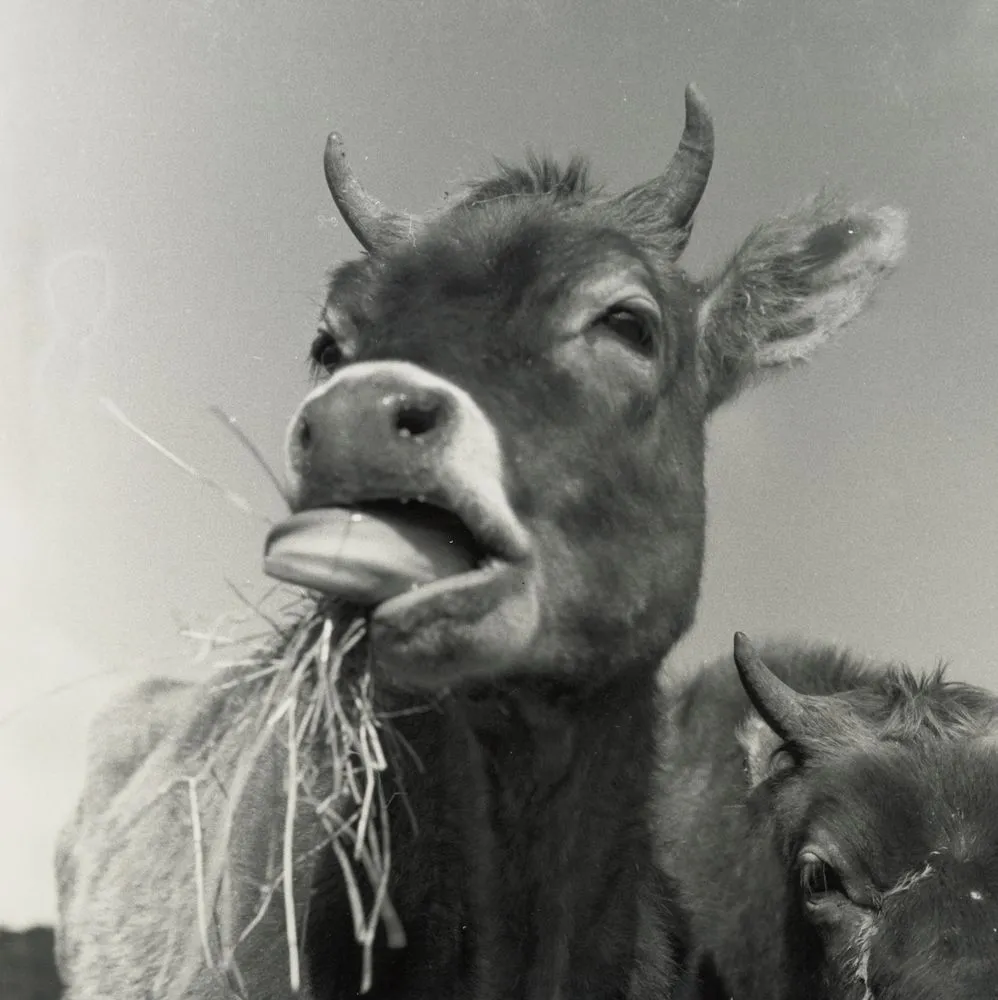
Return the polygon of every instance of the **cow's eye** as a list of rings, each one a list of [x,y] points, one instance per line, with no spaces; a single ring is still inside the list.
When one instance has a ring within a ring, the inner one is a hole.
[[[800,880],[805,903],[810,906],[816,906],[837,896],[842,897],[847,895],[841,875],[825,860],[813,852],[806,851],[801,853],[799,860]]]
[[[632,308],[624,306],[614,306],[598,318],[597,324],[607,329],[634,350],[645,356],[652,356],[655,351],[655,321],[650,317]]]
[[[343,350],[331,332],[325,329],[320,329],[312,343],[310,351],[310,359],[312,367],[316,374],[321,372],[332,373],[344,360]]]

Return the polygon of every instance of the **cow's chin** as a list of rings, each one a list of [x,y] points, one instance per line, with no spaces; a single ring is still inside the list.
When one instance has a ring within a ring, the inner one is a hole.
[[[475,570],[444,578],[384,601],[373,610],[370,619],[370,641],[375,665],[386,677],[402,686],[429,689],[452,687],[467,681],[499,676],[527,665],[531,648],[537,643],[541,615],[536,577],[529,564],[491,560]]]

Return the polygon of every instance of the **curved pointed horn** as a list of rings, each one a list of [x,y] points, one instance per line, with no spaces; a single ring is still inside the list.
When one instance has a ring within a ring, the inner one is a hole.
[[[687,86],[685,93],[685,125],[679,146],[662,177],[651,183],[661,185],[667,206],[667,211],[678,228],[687,227],[705,190],[713,160],[714,150],[714,135],[712,119],[702,96],[693,83]]]
[[[325,174],[331,194],[343,219],[364,248],[376,255],[403,239],[410,239],[421,223],[418,217],[388,209],[365,191],[348,164],[342,138],[334,131],[329,137],[325,148],[324,163]]]
[[[779,679],[762,660],[746,635],[738,631],[734,637],[734,659],[743,685],[754,706],[766,723],[784,740],[803,741],[827,733],[834,721],[829,715],[830,705],[820,696],[801,694]]]
[[[704,192],[713,160],[714,146],[713,123],[703,98],[694,84],[688,84],[685,93],[685,125],[679,146],[663,174],[621,195],[615,200],[624,203],[654,204],[669,225],[677,230],[689,230],[694,212]]]

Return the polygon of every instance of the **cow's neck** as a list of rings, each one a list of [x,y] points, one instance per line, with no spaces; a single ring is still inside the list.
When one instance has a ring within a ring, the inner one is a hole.
[[[635,932],[636,878],[647,862],[645,807],[654,744],[655,684],[653,671],[637,669],[585,695],[521,683],[456,700],[455,709],[469,730],[470,769],[477,808],[464,811],[464,835],[473,897],[468,901],[476,928],[476,991],[481,997],[511,997],[510,983],[521,984],[514,994],[530,1000],[556,1000],[573,996],[571,982],[607,976],[621,990]],[[598,969],[600,949],[607,959]]]
[[[628,985],[640,933],[638,900],[653,882],[646,809],[653,762],[657,706],[655,670],[636,668],[585,696],[525,683],[448,697],[426,710],[425,699],[382,691],[383,708],[419,710],[396,714],[392,724],[421,762],[416,768],[409,752],[395,754],[395,789],[389,788],[392,840],[390,891],[409,941],[402,951],[388,949],[382,936],[375,950],[373,1000],[607,1000],[631,997]],[[336,859],[327,851],[318,874],[306,944],[317,1000],[354,996],[359,976],[359,953],[347,944],[353,935]],[[657,936],[644,934],[645,964],[660,962]],[[641,997],[665,995],[657,990],[640,993]]]

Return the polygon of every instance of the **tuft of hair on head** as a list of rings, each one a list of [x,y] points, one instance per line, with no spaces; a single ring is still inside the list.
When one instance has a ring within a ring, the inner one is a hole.
[[[998,697],[982,688],[945,678],[945,665],[940,664],[933,671],[919,676],[903,665],[892,665],[882,676],[877,687],[877,699],[870,704],[880,739],[894,741],[910,740],[923,736],[933,739],[949,739],[958,740],[990,731],[998,717]]]
[[[526,165],[515,165],[496,159],[497,172],[494,176],[470,182],[459,204],[471,208],[498,200],[536,196],[550,196],[557,202],[579,203],[600,193],[600,187],[591,182],[589,161],[581,155],[573,155],[565,165],[550,157],[528,152]]]

